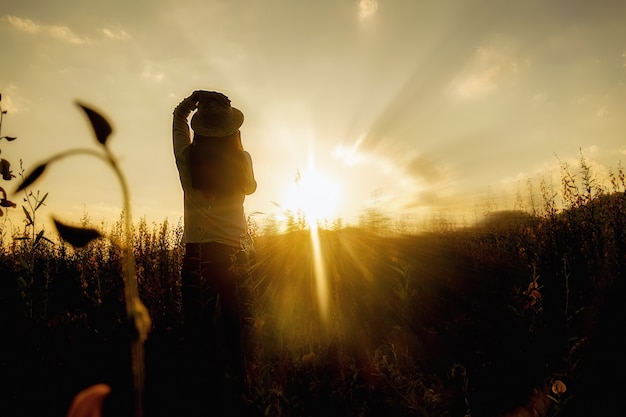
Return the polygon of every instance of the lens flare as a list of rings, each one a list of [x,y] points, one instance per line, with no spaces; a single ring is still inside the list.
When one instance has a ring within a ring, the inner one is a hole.
[[[304,218],[308,226],[312,228],[315,225],[326,220],[330,220],[337,215],[335,212],[339,198],[339,186],[337,182],[331,180],[313,168],[303,173],[298,171],[293,182],[290,186],[286,193],[285,202],[282,207],[289,212],[301,214]]]
[[[319,238],[318,228],[316,224],[311,224],[310,231],[313,254],[314,275],[316,286],[317,300],[321,318],[324,322],[328,321],[329,313],[329,300],[328,281],[324,261]]]

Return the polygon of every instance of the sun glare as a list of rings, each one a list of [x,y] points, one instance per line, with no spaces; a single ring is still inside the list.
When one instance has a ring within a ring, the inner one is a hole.
[[[320,172],[310,167],[308,171],[304,174],[298,171],[293,181],[287,190],[284,203],[280,206],[288,215],[299,222],[302,221],[309,227],[312,246],[312,253],[317,301],[321,319],[326,322],[329,316],[329,304],[328,285],[322,250],[319,239],[318,226],[327,221],[334,221],[338,216],[336,211],[339,197],[339,182],[331,180]]]
[[[290,211],[293,215],[302,215],[309,226],[314,226],[324,221],[332,221],[338,216],[336,211],[339,197],[339,184],[335,181],[333,181],[314,169],[311,169],[304,173],[298,172],[294,180],[287,191],[283,208]]]

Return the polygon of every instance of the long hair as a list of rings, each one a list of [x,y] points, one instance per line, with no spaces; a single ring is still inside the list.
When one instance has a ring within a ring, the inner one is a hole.
[[[229,196],[239,192],[243,192],[245,185],[245,179],[246,161],[243,152],[239,130],[231,135],[224,137],[208,137],[194,134],[194,139],[189,149],[189,159],[192,183],[193,188],[201,191],[209,197],[220,197]]]

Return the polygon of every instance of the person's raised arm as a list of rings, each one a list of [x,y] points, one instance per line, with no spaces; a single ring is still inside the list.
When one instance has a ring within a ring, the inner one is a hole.
[[[191,141],[190,131],[188,123],[188,118],[192,111],[196,109],[198,102],[197,98],[198,94],[195,92],[189,96],[182,100],[176,107],[173,112],[173,117],[172,132],[174,153],[178,159],[180,153]]]

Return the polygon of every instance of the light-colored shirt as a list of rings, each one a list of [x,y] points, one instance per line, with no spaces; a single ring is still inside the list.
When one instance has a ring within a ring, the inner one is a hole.
[[[191,144],[190,129],[188,119],[190,113],[197,107],[190,98],[185,98],[175,109],[173,113],[173,148],[180,179],[184,195],[184,222],[183,243],[194,243],[215,242],[240,248],[248,232],[243,204],[246,195],[252,194],[256,189],[257,185],[254,176],[251,157],[247,152],[243,151],[247,162],[246,169],[244,190],[225,197],[209,197],[200,190],[192,188],[191,171],[189,165],[189,148]]]

